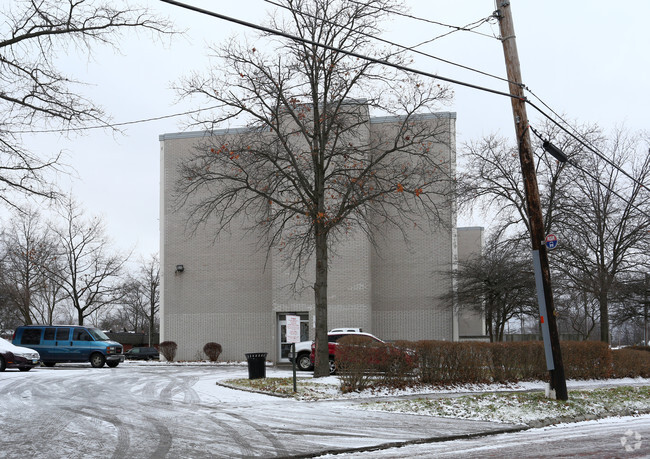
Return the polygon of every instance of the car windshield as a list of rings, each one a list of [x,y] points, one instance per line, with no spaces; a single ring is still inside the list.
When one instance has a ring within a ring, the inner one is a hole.
[[[110,339],[107,335],[100,330],[95,328],[88,328],[87,330],[96,341],[109,341]]]

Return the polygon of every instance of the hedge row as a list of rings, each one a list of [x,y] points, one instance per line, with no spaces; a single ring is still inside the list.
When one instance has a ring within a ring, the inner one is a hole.
[[[360,390],[370,386],[399,387],[416,384],[450,385],[480,383],[511,383],[528,380],[548,380],[543,342],[491,343],[431,341],[400,342],[383,345],[349,340],[338,345],[336,358],[337,370],[340,376],[343,390]],[[612,351],[606,343],[589,341],[578,342],[566,341],[561,343],[562,354],[566,378],[575,380],[600,379],[615,377],[650,377],[650,353],[639,350],[625,349]]]

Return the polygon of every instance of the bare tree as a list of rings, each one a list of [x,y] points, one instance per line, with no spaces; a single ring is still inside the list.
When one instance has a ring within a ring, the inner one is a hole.
[[[46,225],[42,222],[39,212],[32,209],[26,209],[22,211],[15,211],[12,216],[11,223],[0,239],[6,253],[2,262],[4,290],[8,298],[8,304],[12,306],[17,318],[24,324],[40,323],[44,320],[51,320],[53,313],[42,309],[43,303],[47,302],[48,290],[48,273],[54,272],[54,243]]]
[[[572,180],[573,186],[571,193],[562,195],[563,244],[559,250],[563,267],[562,274],[592,294],[597,300],[599,307],[600,341],[610,342],[609,304],[616,282],[626,275],[637,271],[640,265],[648,266],[648,249],[650,245],[649,220],[650,208],[649,202],[650,196],[647,186],[650,182],[650,141],[637,136],[631,136],[617,130],[611,138],[597,146],[607,157],[609,161],[595,155],[586,153],[575,160],[579,167]],[[620,171],[626,170],[632,179]],[[610,163],[614,163],[617,167],[612,167]]]
[[[561,242],[550,258],[554,276],[563,276],[562,284],[571,292],[560,292],[560,295],[582,292],[582,304],[586,306],[584,319],[589,321],[589,303],[595,299],[599,304],[597,321],[601,328],[601,340],[609,341],[609,317],[608,300],[611,288],[616,277],[630,271],[636,264],[647,263],[648,231],[648,185],[650,170],[650,156],[647,154],[649,140],[641,135],[630,136],[618,130],[609,138],[599,126],[584,126],[580,127],[582,142],[548,125],[542,128],[542,137],[550,139],[567,154],[572,163],[559,164],[543,152],[540,144],[537,149],[537,169],[544,211],[546,231],[560,234]],[[494,211],[506,225],[529,229],[524,205],[522,181],[514,161],[510,156],[511,149],[504,140],[491,137],[467,146],[468,169],[460,178],[459,196],[465,196],[464,205],[480,201],[488,211]],[[585,144],[590,145],[603,152],[608,161],[593,153]],[[619,170],[629,171],[633,181]]]
[[[472,311],[484,315],[488,334],[491,342],[502,341],[506,325],[513,317],[534,314],[536,302],[534,280],[531,275],[531,261],[522,255],[522,249],[511,242],[500,241],[500,233],[495,232],[491,236],[482,254],[459,263],[458,268],[451,273],[456,282],[455,290],[444,295],[443,299],[459,309]]]
[[[102,220],[96,217],[88,220],[84,218],[83,212],[77,203],[70,198],[62,208],[60,214],[64,222],[62,226],[52,228],[58,239],[60,250],[58,256],[65,267],[57,279],[76,313],[78,324],[82,325],[85,318],[110,305],[116,304],[122,299],[123,293],[119,283],[121,271],[128,258],[112,252],[107,238]]]
[[[612,323],[613,327],[623,327],[628,326],[628,329],[634,327],[641,331],[641,335],[645,345],[649,345],[650,336],[648,335],[650,323],[650,273],[646,272],[639,272],[629,274],[620,278],[613,287],[615,291],[612,300]]]
[[[558,314],[558,326],[560,330],[578,334],[582,340],[587,340],[597,328],[599,324],[599,309],[597,300],[592,293],[582,287],[583,284],[577,284],[572,281],[556,283],[560,292],[556,300],[556,310]],[[561,280],[566,281],[565,276],[558,276]],[[577,275],[574,279],[578,279]]]
[[[105,329],[144,331],[149,334],[149,345],[151,345],[153,335],[156,331],[160,301],[160,269],[157,255],[152,255],[149,259],[141,261],[136,274],[129,274],[120,286],[122,293],[121,301],[103,316],[101,327]]]
[[[309,41],[282,40],[269,56],[252,44],[231,41],[214,51],[221,61],[208,76],[194,75],[181,84],[183,96],[200,96],[223,107],[221,113],[208,120],[208,127],[218,126],[238,117],[247,121],[246,132],[220,139],[219,144],[205,144],[182,166],[177,191],[181,202],[189,211],[192,224],[210,224],[216,233],[226,230],[236,217],[248,218],[251,228],[265,231],[259,238],[265,246],[278,248],[294,273],[302,273],[309,260],[315,259],[316,357],[315,376],[329,375],[327,343],[327,304],[328,266],[333,246],[351,230],[361,230],[371,237],[373,228],[383,224],[412,229],[415,220],[426,216],[436,224],[442,212],[448,212],[452,170],[441,143],[449,143],[447,123],[428,114],[452,97],[447,88],[403,72],[347,55],[351,52],[368,54],[401,65],[408,57],[390,50],[380,51],[369,41],[378,31],[379,20],[400,6],[395,0],[366,0],[351,2],[339,0],[284,0],[280,3],[289,11],[288,17],[277,16],[270,19],[270,27]],[[377,136],[369,136],[369,107],[381,114],[394,116],[394,125]]]
[[[0,200],[12,207],[17,207],[8,192],[51,198],[56,195],[47,175],[62,169],[60,152],[44,158],[23,145],[23,135],[42,129],[55,129],[65,132],[77,130],[91,122],[108,126],[108,118],[101,109],[79,94],[79,82],[61,72],[56,66],[57,53],[73,49],[90,54],[93,47],[99,44],[112,45],[118,50],[123,31],[130,29],[145,29],[157,36],[172,33],[169,21],[157,18],[145,9],[130,8],[126,3],[115,7],[113,2],[101,0],[21,0],[10,2],[0,10],[0,110],[3,114],[0,124]]]
[[[141,262],[139,280],[143,288],[143,294],[145,301],[143,311],[148,321],[149,346],[151,346],[153,334],[155,333],[160,305],[160,262],[157,255],[152,255],[148,260]]]

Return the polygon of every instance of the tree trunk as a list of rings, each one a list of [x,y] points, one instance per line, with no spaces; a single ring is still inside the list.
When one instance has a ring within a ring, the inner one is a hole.
[[[315,344],[316,342],[315,358],[314,377],[321,377],[329,375],[329,365],[327,313],[328,252],[327,243],[327,234],[322,231],[322,225],[316,224],[315,246],[316,254],[316,274],[314,287],[315,297],[316,329]]]
[[[154,327],[154,318],[155,320],[154,313],[154,307],[152,306],[150,313],[151,314],[149,320],[149,334],[148,332],[149,338],[149,347],[153,346],[152,345],[152,338]]]
[[[600,321],[601,341],[608,343],[610,342],[609,323],[608,303],[607,294],[602,292],[599,296],[600,316]]]
[[[78,313],[78,325],[83,325],[84,319],[83,310],[79,308],[77,309]]]

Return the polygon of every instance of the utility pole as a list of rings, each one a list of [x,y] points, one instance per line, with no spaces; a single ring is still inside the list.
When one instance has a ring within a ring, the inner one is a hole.
[[[550,271],[545,244],[545,233],[534,160],[532,152],[526,107],[526,99],[524,94],[511,10],[509,0],[497,0],[497,11],[510,91],[512,107],[527,205],[537,286],[540,317],[544,338],[547,366],[550,376],[550,387],[555,393],[556,399],[568,400],[565,376],[560,346],[551,286]]]

